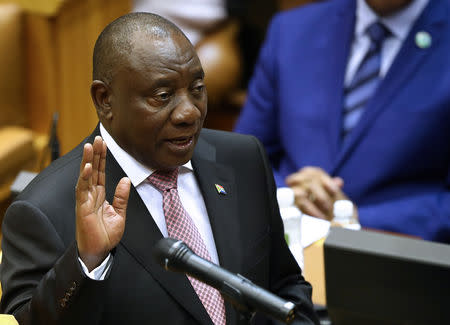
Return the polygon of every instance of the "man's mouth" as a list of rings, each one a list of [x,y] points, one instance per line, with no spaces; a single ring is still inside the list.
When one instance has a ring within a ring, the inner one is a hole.
[[[180,137],[174,138],[167,140],[167,141],[172,149],[177,150],[181,150],[189,148],[193,143],[194,137],[192,136],[188,136],[184,137]]]
[[[172,140],[168,140],[174,144],[179,145],[183,145],[187,144],[191,141],[193,137],[182,137],[184,138],[170,139]]]

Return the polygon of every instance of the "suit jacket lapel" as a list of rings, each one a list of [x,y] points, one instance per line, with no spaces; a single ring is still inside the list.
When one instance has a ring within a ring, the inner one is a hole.
[[[355,18],[355,0],[341,0],[334,2],[330,2],[329,17],[327,22],[316,26],[306,41],[303,31],[302,38],[294,42],[309,42],[308,47],[302,44],[300,54],[294,51],[295,55],[289,62],[295,62],[289,66],[289,70],[294,70],[293,77],[306,75],[307,82],[302,83],[298,90],[307,94],[304,98],[300,98],[300,106],[311,114],[313,122],[320,126],[315,129],[314,137],[320,138],[325,137],[329,154],[329,160],[320,162],[326,170],[331,169],[340,149],[342,117],[343,88],[346,66],[352,41]],[[299,55],[321,63],[319,64],[308,64],[304,63],[296,64]],[[311,145],[316,146],[317,142],[312,140]],[[295,112],[297,108],[291,110]]]
[[[358,143],[362,140],[367,133],[370,127],[383,111],[387,109],[394,109],[389,105],[393,98],[398,95],[405,96],[409,95],[399,90],[412,76],[421,63],[433,50],[437,45],[442,32],[442,28],[446,21],[446,14],[447,10],[445,1],[430,1],[419,18],[414,25],[393,62],[391,67],[372,98],[368,103],[364,113],[354,130],[347,136],[349,137],[344,143],[333,170],[331,174],[336,174],[338,170]],[[426,31],[432,36],[432,44],[429,48],[423,49],[419,48],[415,42],[415,35],[420,31]]]
[[[219,258],[220,265],[233,273],[241,271],[241,258],[239,240],[239,234],[240,230],[238,221],[237,196],[234,178],[234,173],[231,168],[225,166],[217,163],[215,157],[215,148],[200,137],[192,161],[194,169],[205,203],[209,217],[217,251]],[[237,315],[230,304],[226,304],[226,311],[227,323],[233,324],[236,323]],[[223,186],[227,194],[220,194],[216,188],[216,184]]]
[[[332,82],[329,88],[330,99],[329,106],[334,108],[331,112],[331,116],[328,116],[329,129],[327,128],[332,149],[331,157],[336,157],[341,147],[342,114],[343,92],[343,85],[345,77],[346,66],[350,52],[355,22],[356,1],[346,1],[344,6],[340,5],[337,14],[331,18],[334,20],[329,24],[330,30],[323,34],[323,38],[322,42],[326,45],[325,51],[330,58],[329,63],[329,69],[334,72],[330,73],[332,77],[330,81]],[[328,60],[323,60],[325,62]]]
[[[212,324],[211,320],[186,276],[182,274],[168,271],[155,262],[152,253],[152,249],[158,240],[164,238],[135,188],[132,185],[128,204],[126,225],[124,234],[120,244],[126,250],[142,265],[160,285],[166,289],[180,305],[184,306],[187,312],[193,315],[199,324]],[[106,174],[106,197],[109,202],[112,202],[114,196],[115,188],[121,178],[126,176],[123,170],[109,151],[107,152]]]

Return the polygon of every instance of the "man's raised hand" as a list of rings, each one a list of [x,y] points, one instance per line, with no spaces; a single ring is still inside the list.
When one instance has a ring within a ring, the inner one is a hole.
[[[106,201],[105,194],[105,184],[106,144],[100,136],[96,136],[93,144],[85,144],[83,152],[83,156],[80,168],[80,173],[76,188],[76,237],[79,255],[81,259],[90,271],[99,266],[109,253],[120,241],[124,232],[127,206],[131,183],[127,177],[122,178],[117,185],[114,197],[112,204]]]

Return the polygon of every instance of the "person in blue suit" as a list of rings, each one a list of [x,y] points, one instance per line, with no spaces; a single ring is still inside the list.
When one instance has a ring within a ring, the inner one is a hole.
[[[363,227],[408,234],[430,240],[450,243],[450,1],[404,0],[400,1],[378,0],[334,0],[318,2],[278,14],[272,21],[249,87],[248,99],[235,127],[235,131],[254,135],[262,141],[269,155],[278,186],[289,186],[294,189],[297,204],[304,213],[323,218],[331,219],[333,202],[339,198],[348,198],[356,204],[360,222]],[[369,31],[376,23],[384,35],[376,51],[375,39]],[[361,71],[373,69],[376,62],[379,70],[361,78]]]

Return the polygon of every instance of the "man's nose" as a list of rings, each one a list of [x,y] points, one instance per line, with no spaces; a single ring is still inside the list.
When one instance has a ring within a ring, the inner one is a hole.
[[[178,104],[173,111],[171,115],[172,122],[175,124],[193,124],[201,117],[201,113],[198,107],[194,103],[192,99],[187,95],[182,95]]]

